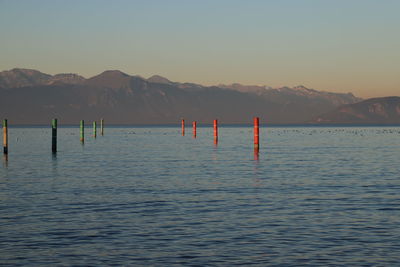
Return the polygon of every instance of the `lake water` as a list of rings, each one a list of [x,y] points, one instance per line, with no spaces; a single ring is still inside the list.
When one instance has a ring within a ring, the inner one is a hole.
[[[260,129],[260,155],[253,154],[252,127],[221,127],[218,146],[214,146],[212,127],[198,127],[196,140],[191,135],[191,129],[187,129],[186,136],[181,136],[179,127],[106,127],[104,136],[91,137],[88,127],[84,147],[79,143],[79,129],[75,127],[58,128],[58,153],[54,157],[51,152],[51,128],[9,128],[9,154],[0,166],[0,265],[56,266],[60,265],[103,266],[115,265],[158,266],[223,266],[244,265],[266,266],[333,265],[394,266],[400,263],[400,127],[273,127]]]

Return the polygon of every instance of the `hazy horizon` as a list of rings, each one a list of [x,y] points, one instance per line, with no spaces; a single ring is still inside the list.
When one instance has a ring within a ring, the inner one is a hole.
[[[25,68],[36,69],[48,74],[65,73],[76,73],[88,78],[110,69],[117,69],[128,74],[146,77],[160,75],[177,82],[189,82],[210,85],[238,83],[248,85],[265,85],[273,87],[302,85],[324,91],[351,93],[364,98],[398,95],[400,62],[397,48],[400,44],[400,37],[396,34],[400,20],[396,12],[400,7],[400,2],[388,0],[384,2],[355,0],[349,1],[322,2],[309,0],[295,1],[204,1],[200,2],[174,1],[67,1],[41,1],[0,1],[0,32],[2,36],[0,69]]]

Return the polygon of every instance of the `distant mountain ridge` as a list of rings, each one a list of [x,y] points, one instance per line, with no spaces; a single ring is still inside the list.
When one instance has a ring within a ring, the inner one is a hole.
[[[47,85],[59,82],[63,83],[72,84],[79,84],[84,82],[85,78],[79,75],[75,74],[57,74],[53,76],[36,70],[15,68],[15,69],[0,72],[0,87],[5,88],[14,88],[31,86],[42,85]]]
[[[292,88],[288,87],[284,87],[274,88],[267,86],[250,86],[238,84],[237,83],[230,85],[219,85],[219,87],[231,89],[243,92],[255,93],[256,94],[265,97],[273,97],[278,94],[285,96],[295,95],[295,96],[311,98],[318,98],[325,99],[331,101],[336,105],[340,105],[352,103],[357,102],[362,100],[362,98],[355,97],[352,93],[345,93],[347,94],[339,93],[325,92],[307,88],[305,86],[301,85]]]
[[[341,124],[400,124],[400,97],[394,96],[392,97],[387,97],[367,99],[367,100],[352,104],[343,105],[331,111],[316,117],[310,121],[311,123],[326,124],[334,123]]]
[[[260,116],[266,123],[302,123],[309,121],[317,115],[329,112],[342,105],[357,103],[362,100],[350,93],[346,94],[319,91],[301,86],[291,88],[287,87],[273,88],[266,86],[248,86],[239,84],[212,86],[204,86],[193,83],[181,83],[172,81],[159,75],[155,75],[147,79],[137,76],[132,76],[117,70],[109,70],[88,79],[76,74],[65,74],[49,75],[36,70],[20,69],[0,72],[0,117],[6,117],[15,123],[27,124],[46,123],[53,117],[58,117],[63,123],[75,123],[81,119],[94,120],[103,117],[110,123],[121,124],[143,124],[176,123],[183,117],[189,121],[196,120],[200,123],[208,123],[216,118],[225,123],[245,123],[250,121],[253,116]]]
[[[173,84],[173,82],[172,82],[166,78],[159,75],[155,75],[151,76],[151,77],[147,79],[147,81],[155,83],[168,84]]]

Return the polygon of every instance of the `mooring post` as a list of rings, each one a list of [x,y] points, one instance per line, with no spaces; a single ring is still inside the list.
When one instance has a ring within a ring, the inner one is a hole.
[[[218,121],[216,118],[213,122],[214,132],[214,143],[217,144],[218,142]]]
[[[81,143],[84,143],[84,120],[81,120],[80,123],[80,139]]]
[[[100,123],[101,121],[101,136],[105,135],[104,134],[104,119],[101,119]]]
[[[57,119],[53,119],[52,122],[52,152],[55,153],[57,152]]]
[[[196,138],[197,134],[197,125],[196,121],[193,121],[193,137]]]
[[[95,139],[97,136],[97,125],[95,120],[93,123],[93,135]]]
[[[3,122],[3,153],[7,155],[8,153],[8,124],[7,119],[4,119]]]
[[[185,134],[185,123],[184,119],[182,119],[181,124],[182,132],[182,136],[186,135]]]
[[[254,149],[259,149],[259,119],[258,117],[254,117]]]

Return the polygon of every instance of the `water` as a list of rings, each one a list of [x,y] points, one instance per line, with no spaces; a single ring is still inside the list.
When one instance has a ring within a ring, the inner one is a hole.
[[[9,156],[0,166],[0,265],[54,266],[61,265],[103,266],[108,265],[165,266],[214,266],[253,265],[257,266],[340,265],[365,265],[394,266],[400,262],[400,164],[400,128],[392,127],[337,128],[319,127],[261,128],[261,148],[258,156],[252,152],[252,129],[248,127],[221,127],[218,147],[214,146],[211,127],[198,128],[196,139],[192,138],[190,128],[182,138],[179,128],[152,127],[144,128],[105,128],[105,136],[91,137],[88,129],[84,147],[79,142],[79,129],[59,127],[57,156],[51,154],[51,130],[47,128],[9,128],[10,141]]]

